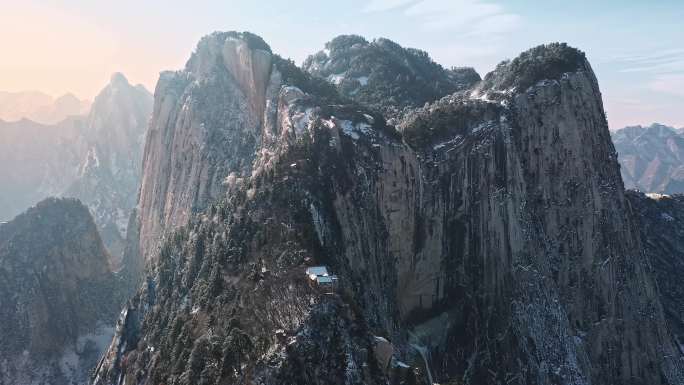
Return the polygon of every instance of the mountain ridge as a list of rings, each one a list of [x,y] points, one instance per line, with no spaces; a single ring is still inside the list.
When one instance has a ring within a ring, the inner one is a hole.
[[[379,384],[394,381],[479,383],[678,384],[684,380],[684,372],[641,241],[640,228],[629,209],[596,78],[583,52],[558,43],[535,47],[500,65],[482,81],[405,113],[396,127],[374,108],[329,93],[330,87],[310,87],[320,80],[241,38],[248,35],[232,32],[207,36],[198,45],[193,69],[163,74],[157,86],[153,122],[146,150],[140,215],[142,257],[148,267],[146,280],[126,307],[109,350],[96,370],[94,384],[212,383]],[[328,296],[307,282],[306,266],[329,265],[342,287]],[[390,344],[390,367],[380,366],[379,336]]]
[[[72,116],[86,115],[90,108],[90,101],[86,100],[81,100],[71,93],[68,92],[60,96],[56,97],[51,96],[39,91],[10,92],[0,91],[0,119],[7,121],[18,121],[26,119],[49,125],[56,124]]]
[[[630,126],[610,133],[619,155],[622,176],[627,188],[640,190],[649,193],[658,193],[671,194],[684,192],[684,133],[672,127],[655,123],[649,126]]]

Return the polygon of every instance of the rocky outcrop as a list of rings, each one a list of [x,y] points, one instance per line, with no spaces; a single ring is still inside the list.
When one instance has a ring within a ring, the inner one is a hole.
[[[157,85],[154,109],[145,149],[144,168],[139,204],[141,254],[145,260],[153,259],[158,249],[158,243],[167,230],[172,230],[186,223],[193,214],[205,208],[211,202],[225,193],[224,182],[229,175],[242,178],[250,176],[257,147],[261,141],[266,95],[272,82],[277,84],[280,80],[272,74],[272,54],[269,47],[258,37],[245,33],[216,33],[202,39],[183,72],[163,72]]]
[[[225,194],[205,195],[204,210],[193,216],[189,210],[159,217],[190,219],[186,226],[175,220],[150,267],[150,277],[126,309],[110,349],[97,369],[95,384],[219,383],[304,384],[380,384],[396,378],[415,383],[516,384],[680,384],[684,379],[680,352],[675,348],[636,223],[630,213],[605,118],[597,81],[583,53],[559,43],[533,49],[502,65],[475,86],[408,113],[396,127],[365,107],[344,103],[320,83],[274,56],[262,119],[243,113],[222,115],[225,138],[255,138],[241,153],[234,150],[236,140],[224,142]],[[245,112],[254,105],[222,61],[222,43],[239,37],[249,46],[252,34],[214,34],[201,42],[194,56],[216,65],[205,81],[185,72],[174,75],[187,80],[174,89],[162,78],[160,87],[195,94],[238,98]],[[204,153],[213,153],[221,142],[194,141],[192,147],[171,147],[167,153],[148,146],[153,164],[170,164],[153,160],[166,153],[180,171],[155,174],[168,186],[174,172],[196,181],[207,164]],[[307,266],[326,264],[339,278],[339,286],[332,295],[315,288],[303,274]],[[155,102],[159,109],[167,105],[175,120],[198,105],[228,105],[224,103],[178,103],[178,91]],[[207,124],[200,120],[182,131],[160,130],[149,137],[204,137]],[[391,341],[394,353],[389,368],[379,365],[373,351],[378,335]],[[212,183],[190,183],[193,194],[164,193],[150,200],[175,206],[177,197],[196,196]],[[174,213],[153,204],[151,213]],[[187,184],[159,191],[181,191]],[[255,126],[233,122],[261,121]],[[152,176],[143,185],[156,186]]]
[[[647,127],[638,126],[626,127],[611,133],[618,154],[621,167],[621,172],[626,188],[638,190],[649,193],[673,194],[684,192],[684,135],[674,128],[658,124],[653,124]]]
[[[426,52],[410,48],[404,48],[390,40],[382,38],[369,42],[361,36],[351,35],[341,35],[327,43],[324,50],[308,57],[302,67],[311,74],[325,78],[334,84],[342,95],[368,106],[380,109],[387,115],[395,116],[408,107],[418,107],[460,90],[467,89],[480,80],[480,76],[471,68],[458,68],[446,69],[431,60]]]
[[[48,199],[18,216],[13,221],[0,225],[0,337],[0,384],[24,384],[67,385],[88,383],[89,375],[112,336],[115,319],[122,302],[116,279],[108,268],[108,256],[87,208],[75,200]]]

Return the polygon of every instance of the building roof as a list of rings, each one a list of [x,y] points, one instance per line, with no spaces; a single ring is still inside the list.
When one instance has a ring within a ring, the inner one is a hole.
[[[329,274],[326,266],[315,266],[307,268],[306,273],[307,275],[312,276],[328,276]]]
[[[328,284],[328,283],[332,284],[333,282],[333,278],[328,276],[317,276],[316,279],[317,283],[322,284]]]

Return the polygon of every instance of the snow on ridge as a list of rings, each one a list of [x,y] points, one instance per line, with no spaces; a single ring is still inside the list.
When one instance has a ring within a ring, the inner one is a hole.
[[[327,80],[336,85],[340,85],[345,78],[345,72],[341,72],[343,73],[329,75]]]
[[[664,198],[669,198],[670,196],[671,195],[656,193],[648,193],[644,194],[649,198],[657,201]]]

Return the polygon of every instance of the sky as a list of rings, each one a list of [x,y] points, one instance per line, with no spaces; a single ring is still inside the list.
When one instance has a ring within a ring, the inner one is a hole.
[[[402,45],[426,50],[434,60],[444,66],[472,66],[482,75],[492,70],[500,61],[513,58],[523,51],[536,45],[557,41],[566,42],[585,51],[599,80],[611,129],[655,122],[684,128],[684,0],[543,0],[353,0],[335,1],[291,0],[287,1],[199,0],[0,0],[0,91],[40,91],[57,96],[68,92],[91,100],[107,82],[113,72],[123,72],[132,83],[141,83],[153,91],[160,71],[181,69],[201,37],[216,30],[251,31],[263,37],[276,53],[301,63],[308,55],[322,49],[325,43],[340,34],[359,34],[369,39],[386,37]]]

